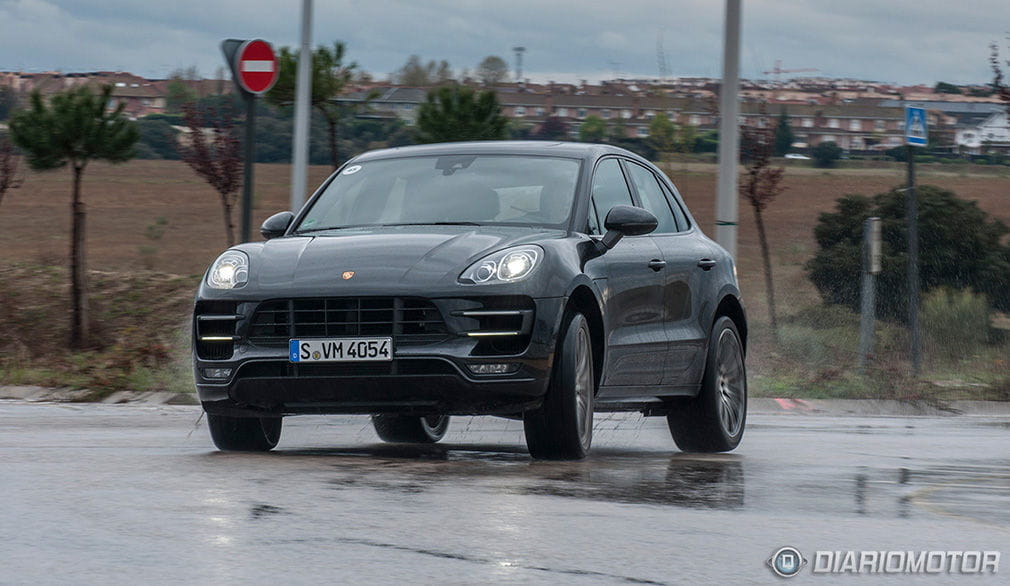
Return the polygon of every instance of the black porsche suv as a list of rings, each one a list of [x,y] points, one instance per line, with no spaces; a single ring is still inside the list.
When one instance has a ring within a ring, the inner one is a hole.
[[[522,418],[529,451],[534,458],[581,459],[591,447],[594,411],[634,410],[667,417],[675,444],[686,451],[727,451],[737,447],[745,426],[747,391],[744,356],[748,329],[731,255],[700,232],[673,184],[653,164],[627,151],[604,145],[537,142],[470,142],[396,148],[361,154],[333,173],[298,213],[280,212],[261,226],[265,241],[244,243],[224,251],[208,270],[195,299],[193,351],[197,386],[215,444],[222,450],[263,451],[277,445],[284,416],[308,413],[369,413],[380,438],[394,442],[436,442],[445,434],[451,415],[493,415]]]

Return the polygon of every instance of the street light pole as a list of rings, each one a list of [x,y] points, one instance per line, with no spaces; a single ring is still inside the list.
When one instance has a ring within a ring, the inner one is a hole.
[[[306,193],[309,134],[309,117],[310,111],[312,50],[311,46],[312,0],[303,0],[302,5],[301,38],[298,65],[295,100],[295,114],[292,150],[293,155],[290,200],[290,210],[296,213],[303,205]]]
[[[715,240],[735,257],[737,248],[738,198],[738,181],[739,135],[738,123],[739,113],[739,64],[741,17],[741,0],[726,0],[722,85],[720,89],[720,112],[718,169],[715,226]]]

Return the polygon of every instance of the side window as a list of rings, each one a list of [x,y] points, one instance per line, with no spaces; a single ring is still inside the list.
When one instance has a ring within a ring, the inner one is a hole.
[[[654,214],[658,221],[658,225],[653,234],[661,234],[678,232],[678,228],[668,201],[654,174],[643,166],[630,162],[626,162],[630,177],[642,201],[643,207]]]
[[[593,207],[596,212],[596,234],[601,233],[600,229],[604,227],[607,213],[616,205],[634,205],[631,196],[629,189],[617,159],[605,159],[596,168],[592,183],[592,197]],[[594,209],[589,209],[591,215]]]
[[[688,218],[677,198],[670,190],[669,186],[665,182],[659,181],[663,189],[673,210],[676,221],[680,231],[685,231],[691,228],[691,223]]]

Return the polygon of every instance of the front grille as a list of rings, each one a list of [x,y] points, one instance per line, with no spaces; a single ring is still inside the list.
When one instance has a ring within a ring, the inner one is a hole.
[[[285,347],[292,338],[313,338],[363,336],[391,336],[396,346],[416,346],[437,343],[448,339],[448,332],[439,310],[428,300],[409,298],[362,298],[324,298],[272,300],[261,303],[255,311],[249,330],[248,338],[251,343],[262,346]]]

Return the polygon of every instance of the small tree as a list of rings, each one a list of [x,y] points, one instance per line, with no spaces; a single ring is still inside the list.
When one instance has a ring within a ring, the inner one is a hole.
[[[770,166],[770,160],[775,144],[771,131],[760,128],[743,127],[742,129],[743,139],[740,143],[750,150],[744,157],[751,162],[746,169],[746,174],[739,186],[740,195],[752,206],[757,228],[765,278],[766,292],[771,329],[774,340],[778,340],[777,317],[772,269],[767,235],[763,219],[763,214],[767,207],[784,189],[782,183],[784,168]]]
[[[561,119],[554,116],[550,116],[543,122],[538,130],[534,135],[535,138],[546,140],[564,140],[568,138],[568,125]]]
[[[507,121],[502,115],[497,99],[493,91],[483,91],[477,92],[471,88],[460,86],[445,86],[429,92],[425,103],[421,104],[417,119],[417,142],[428,143],[473,140],[500,140],[505,138]]]
[[[331,165],[335,170],[341,162],[338,151],[338,126],[346,108],[334,100],[352,80],[357,67],[357,63],[344,64],[345,44],[337,40],[332,47],[320,46],[313,52],[311,69],[312,85],[310,101],[313,108],[321,114],[326,122]],[[275,105],[288,106],[294,104],[299,54],[289,47],[281,47],[278,56],[278,79],[274,86],[266,95],[267,101]]]
[[[651,121],[649,127],[649,135],[647,141],[650,146],[657,151],[661,160],[668,163],[669,154],[675,150],[677,130],[676,126],[666,115],[656,115]]]
[[[579,140],[583,142],[594,143],[602,143],[606,135],[607,129],[606,124],[602,118],[594,115],[589,115],[579,127]]]
[[[936,84],[934,88],[934,92],[938,93],[949,94],[962,94],[961,88],[956,85],[946,82],[941,81]]]
[[[791,127],[788,116],[784,109],[780,115],[778,124],[775,131],[774,138],[774,155],[780,157],[786,155],[791,151],[792,145],[795,140],[794,134]]]
[[[229,247],[235,244],[233,213],[242,179],[243,162],[240,152],[240,142],[236,134],[234,117],[211,106],[201,112],[194,104],[188,104],[183,109],[185,122],[189,131],[185,142],[179,140],[178,147],[180,157],[198,175],[203,178],[218,192],[223,212],[227,243]],[[210,136],[208,141],[207,132],[208,128]],[[254,164],[251,160],[245,164]]]
[[[190,82],[198,80],[198,74],[195,67],[191,67],[185,70],[179,69],[172,72],[169,77],[166,87],[165,110],[168,113],[177,114],[181,112],[184,105],[194,100],[198,97]]]
[[[434,85],[435,81],[439,75],[438,66],[433,59],[426,64],[423,63],[418,55],[415,54],[410,56],[403,66],[393,74],[393,78],[396,83],[400,85],[420,87],[425,87]]]
[[[494,85],[503,82],[508,76],[508,67],[506,62],[501,57],[495,56],[487,56],[479,63],[476,73],[478,78],[483,85],[488,86]]]
[[[69,165],[72,170],[72,231],[70,256],[72,309],[70,339],[70,347],[79,348],[88,345],[88,315],[85,240],[86,209],[82,199],[81,185],[85,169],[91,160],[104,160],[113,163],[125,162],[134,156],[134,147],[139,137],[137,126],[123,115],[125,104],[121,103],[109,111],[112,86],[104,86],[97,95],[86,85],[53,95],[47,105],[38,91],[32,94],[30,107],[15,114],[10,123],[11,137],[24,152],[30,167],[36,170],[51,170]]]
[[[818,144],[811,152],[817,167],[828,168],[833,167],[835,163],[842,155],[842,149],[833,141],[826,141]]]
[[[19,188],[23,184],[23,180],[19,173],[19,160],[14,146],[5,135],[0,138],[0,205],[7,190]]]

